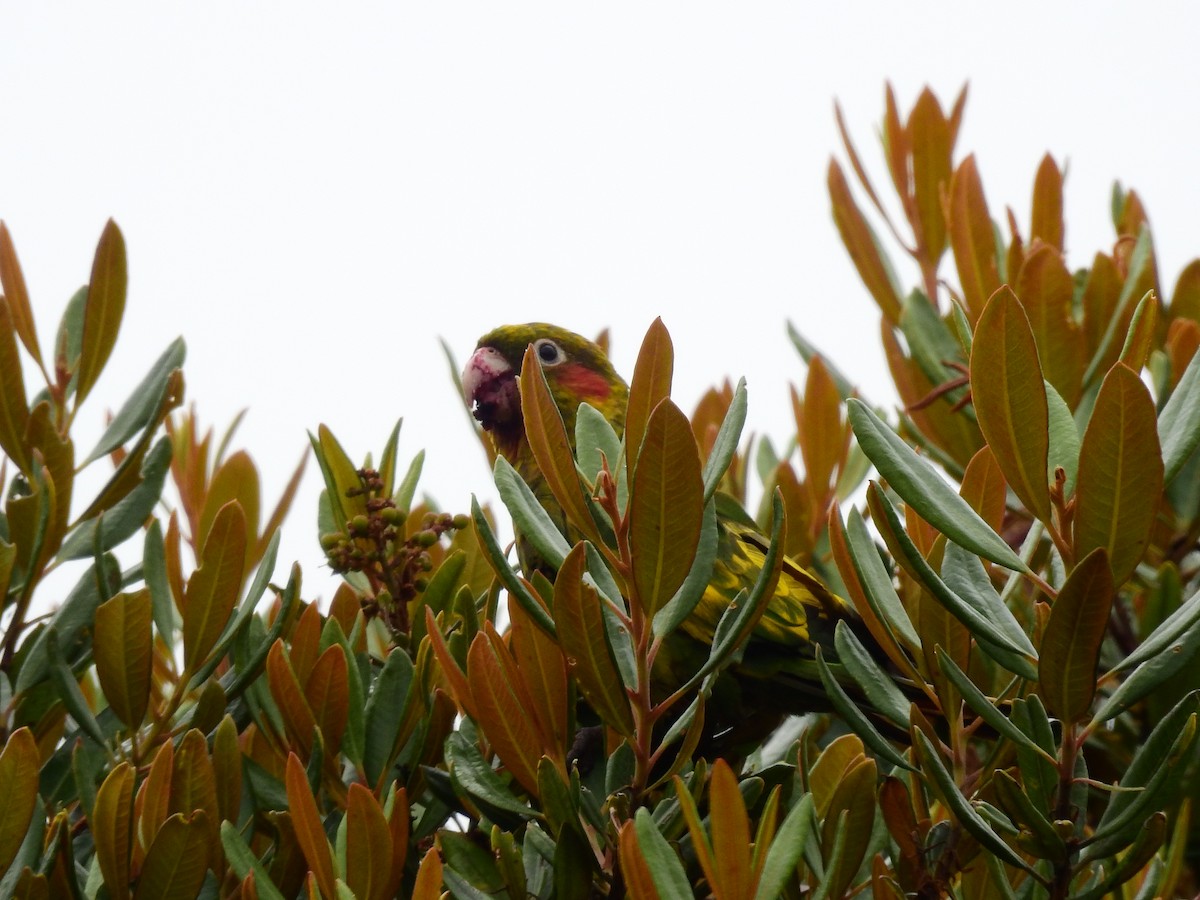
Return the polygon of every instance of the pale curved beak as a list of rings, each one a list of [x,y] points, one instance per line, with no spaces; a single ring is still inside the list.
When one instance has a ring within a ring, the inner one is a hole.
[[[468,406],[472,406],[479,400],[481,392],[507,374],[512,372],[512,368],[499,351],[489,346],[485,346],[477,349],[467,362],[461,377],[464,399]]]

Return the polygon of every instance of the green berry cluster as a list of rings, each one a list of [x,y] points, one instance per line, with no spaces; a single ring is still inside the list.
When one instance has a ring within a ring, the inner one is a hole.
[[[397,507],[385,491],[385,486],[377,470],[364,468],[357,471],[361,486],[346,490],[348,498],[365,496],[365,513],[356,515],[345,523],[344,531],[322,535],[321,544],[331,569],[338,574],[353,572],[364,574],[370,586],[371,595],[363,599],[363,608],[368,616],[381,615],[395,635],[409,634],[408,604],[428,586],[428,576],[435,566],[431,551],[445,533],[467,527],[469,520],[468,516],[429,512],[423,515],[418,529],[407,529],[409,513]]]

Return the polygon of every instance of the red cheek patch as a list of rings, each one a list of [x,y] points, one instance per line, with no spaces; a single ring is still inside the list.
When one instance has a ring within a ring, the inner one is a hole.
[[[556,368],[554,377],[559,386],[565,389],[582,400],[607,399],[611,392],[611,385],[601,374],[578,363],[566,363]]]

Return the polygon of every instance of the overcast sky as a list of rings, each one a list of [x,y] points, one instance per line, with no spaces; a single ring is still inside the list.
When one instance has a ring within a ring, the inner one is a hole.
[[[67,299],[88,278],[94,245],[108,216],[117,219],[128,243],[130,288],[123,332],[110,365],[79,419],[86,446],[169,341],[181,334],[188,340],[187,393],[206,422],[222,427],[248,406],[239,440],[264,470],[271,503],[318,423],[327,423],[355,456],[380,448],[396,417],[405,416],[401,455],[428,450],[424,487],[450,512],[467,511],[471,491],[488,493],[491,480],[453,391],[438,336],[464,360],[479,335],[502,323],[549,319],[590,335],[611,324],[616,364],[627,374],[647,324],[661,314],[676,341],[678,398],[688,410],[705,387],[727,375],[749,377],[752,429],[783,439],[790,428],[786,383],[803,375],[783,328],[790,318],[874,399],[888,400],[875,306],[861,287],[832,226],[824,182],[828,157],[840,152],[832,111],[838,97],[864,157],[884,182],[876,132],[887,78],[906,110],[926,83],[949,105],[966,79],[971,95],[958,148],[976,151],[993,216],[1009,203],[1027,228],[1033,174],[1045,150],[1067,163],[1068,260],[1079,267],[1112,241],[1108,196],[1114,177],[1138,189],[1150,210],[1165,284],[1200,250],[1200,174],[1197,167],[1200,15],[1191,4],[1156,4],[1154,15],[1122,3],[954,3],[260,4],[4,4],[0,26],[0,213],[16,240],[45,347]],[[302,561],[310,596],[331,593],[314,529],[319,475],[312,464],[286,530],[282,562]]]

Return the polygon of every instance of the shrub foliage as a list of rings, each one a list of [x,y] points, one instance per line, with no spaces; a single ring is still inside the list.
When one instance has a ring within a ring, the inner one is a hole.
[[[1114,246],[1074,272],[1064,262],[1063,172],[1049,155],[1036,170],[1028,231],[992,216],[974,157],[955,158],[965,92],[947,113],[927,90],[904,119],[889,88],[881,138],[891,194],[876,189],[839,114],[846,164],[830,161],[828,183],[835,225],[880,315],[880,338],[903,408],[881,411],[792,327],[808,374],[792,395],[795,436],[782,447],[742,439],[747,391],[728,382],[706,394],[689,419],[670,402],[673,344],[660,322],[649,328],[631,385],[629,429],[645,438],[624,444],[598,414],[578,416],[574,456],[544,381],[522,377],[528,437],[570,524],[588,539],[571,546],[512,467],[490,455],[504,511],[558,574],[521,573],[497,537],[496,513],[479,505],[454,516],[415,501],[423,457],[401,464],[398,424],[380,451],[357,462],[323,426],[310,439],[325,486],[318,517],[321,546],[344,582],[328,603],[305,598],[299,567],[277,570],[278,535],[305,463],[267,514],[254,461],[182,410],[184,342],[169,346],[85,455],[71,432],[115,346],[126,297],[123,235],[111,221],[101,234],[89,283],[68,302],[52,345],[42,346],[10,233],[0,223],[0,447],[6,459],[0,537],[0,789],[0,895],[7,897],[319,898],[460,897],[1131,897],[1193,894],[1200,625],[1200,259],[1162,290],[1146,211],[1134,191],[1113,190]],[[816,663],[832,712],[790,720],[762,745],[724,750],[704,724],[728,666],[740,661],[785,555],[809,567],[858,610],[879,653],[839,629],[836,659]],[[757,505],[764,571],[721,620],[708,653],[679,684],[663,685],[651,663],[711,577],[717,497]],[[907,257],[918,284],[905,291],[889,256]]]

